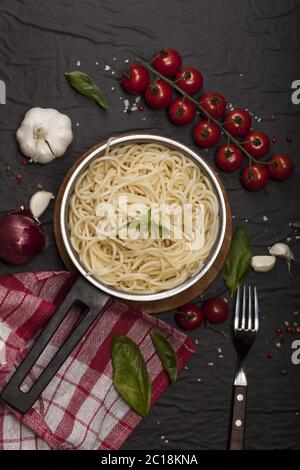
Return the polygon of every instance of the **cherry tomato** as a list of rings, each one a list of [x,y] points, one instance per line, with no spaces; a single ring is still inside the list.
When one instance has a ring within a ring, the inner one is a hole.
[[[176,314],[175,319],[179,327],[185,330],[190,330],[195,329],[202,325],[204,320],[204,316],[201,308],[196,305],[197,304],[192,304],[188,303],[188,304],[182,306]]]
[[[216,324],[224,322],[227,318],[229,313],[229,309],[228,305],[223,299],[217,298],[212,298],[205,301],[203,306],[203,310],[204,316],[209,322]]]
[[[214,123],[207,120],[202,120],[194,127],[193,136],[196,144],[202,147],[211,147],[215,145],[219,141],[221,134],[219,127]]]
[[[169,105],[172,99],[173,91],[171,86],[162,80],[152,80],[149,84],[145,92],[145,100],[149,106],[155,109],[161,109]]]
[[[175,49],[169,48],[164,48],[156,54],[153,59],[152,64],[155,69],[162,74],[167,77],[172,77],[176,75],[181,66],[182,60],[180,55]]]
[[[175,77],[175,81],[178,87],[179,87],[187,93],[191,95],[199,92],[202,87],[203,83],[203,78],[201,74],[197,69],[190,67],[186,67],[179,70]]]
[[[240,137],[245,136],[248,132],[251,126],[252,120],[250,114],[246,110],[242,109],[236,109],[231,111],[225,115],[224,120],[224,126],[227,131],[231,134],[236,137]]]
[[[171,121],[175,124],[181,126],[185,125],[191,122],[195,118],[196,110],[194,104],[190,100],[182,98],[178,98],[169,105],[168,111],[168,115]]]
[[[253,131],[248,133],[245,137],[245,142],[243,145],[245,149],[251,155],[256,158],[260,158],[266,155],[268,152],[270,148],[270,141],[268,137],[265,133],[258,131]]]
[[[265,187],[267,183],[269,178],[269,174],[267,169],[265,165],[260,165],[254,164],[245,167],[242,172],[241,179],[243,184],[248,190],[253,191],[259,190]]]
[[[123,73],[120,78],[121,85],[124,90],[129,93],[140,93],[144,92],[149,82],[149,74],[147,70],[143,66],[139,64],[132,64],[127,72]]]
[[[270,159],[271,165],[268,165],[268,169],[270,177],[275,180],[280,181],[286,180],[291,176],[294,171],[295,165],[292,159],[288,155],[284,154],[274,154]]]
[[[223,116],[226,110],[226,102],[224,97],[221,93],[217,92],[207,92],[201,97],[200,102],[201,106],[213,117],[217,119]],[[201,115],[206,118],[207,116],[201,110],[200,113]]]
[[[231,172],[236,170],[242,166],[243,160],[243,154],[241,150],[234,144],[224,145],[219,148],[216,154],[216,163],[218,167],[222,170],[226,172]]]

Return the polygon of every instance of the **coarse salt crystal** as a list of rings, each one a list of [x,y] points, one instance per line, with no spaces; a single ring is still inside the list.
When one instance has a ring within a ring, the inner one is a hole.
[[[263,217],[263,221],[268,221],[269,220],[267,216],[264,215]]]
[[[140,102],[141,98],[140,96],[139,96],[135,98],[135,102],[138,103]]]
[[[125,59],[125,61],[123,62],[128,63],[129,61],[129,59]]]
[[[213,362],[209,362],[208,364],[209,366],[213,366],[215,364]]]
[[[80,66],[81,64],[82,63],[78,60],[76,63],[76,66]]]
[[[124,104],[127,108],[129,105],[129,100],[127,99],[124,100]]]
[[[116,57],[113,57],[113,61],[116,61]]]
[[[106,71],[111,70],[111,66],[107,65],[106,64],[105,69]]]
[[[218,353],[222,353],[222,349],[220,348],[218,348]]]

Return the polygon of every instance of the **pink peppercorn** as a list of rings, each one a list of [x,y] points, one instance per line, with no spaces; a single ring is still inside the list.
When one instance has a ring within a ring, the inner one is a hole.
[[[273,357],[273,353],[272,352],[268,352],[267,355],[268,358],[272,358]]]

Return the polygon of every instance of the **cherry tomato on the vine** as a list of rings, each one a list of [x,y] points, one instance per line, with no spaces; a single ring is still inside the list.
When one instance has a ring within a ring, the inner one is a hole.
[[[120,78],[121,85],[124,90],[129,93],[140,93],[144,92],[149,82],[149,74],[147,70],[143,66],[139,64],[132,64],[129,69],[129,70],[123,73]]]
[[[194,126],[193,134],[194,140],[196,144],[202,147],[212,147],[217,144],[221,136],[220,130],[218,126],[212,122],[207,120],[202,120]]]
[[[227,318],[229,313],[229,308],[227,302],[220,298],[212,298],[205,301],[203,307],[203,312],[205,317],[208,321],[212,323],[217,324],[224,322]]]
[[[196,110],[194,104],[190,100],[182,98],[178,98],[171,103],[168,109],[168,115],[170,120],[176,125],[183,126],[191,122],[195,118]]]
[[[244,168],[241,175],[241,179],[243,184],[248,190],[252,191],[256,191],[261,189],[265,187],[267,183],[269,178],[269,174],[266,165],[262,165],[252,164],[254,165],[249,165]]]
[[[155,109],[161,109],[168,106],[172,99],[173,92],[172,88],[169,84],[162,80],[154,80],[150,82],[145,91],[145,100],[149,106]]]
[[[231,134],[235,137],[242,137],[246,135],[250,129],[252,121],[251,116],[246,110],[242,109],[236,109],[227,113],[224,118],[224,128]]]
[[[226,102],[224,97],[221,93],[217,92],[207,92],[201,97],[200,102],[201,106],[214,118],[217,119],[223,116],[226,110]],[[204,117],[208,117],[203,113],[200,109],[200,114]]]
[[[294,171],[295,165],[292,159],[288,155],[284,154],[275,154],[269,159],[270,165],[268,165],[268,169],[270,177],[275,180],[279,181],[283,181],[287,179],[291,176]]]
[[[172,77],[176,75],[181,66],[182,60],[180,55],[175,49],[169,48],[165,48],[156,53],[152,61],[152,64],[155,69],[162,74],[167,77]]]
[[[226,172],[231,172],[236,170],[242,166],[243,160],[243,154],[241,150],[237,146],[233,144],[224,145],[219,148],[216,154],[216,163],[218,167],[222,170]]]
[[[187,93],[191,95],[199,92],[202,87],[203,83],[203,78],[200,72],[196,69],[192,67],[184,67],[178,71],[175,77],[175,81],[178,87],[179,87]]]
[[[245,141],[243,145],[245,149],[251,155],[256,158],[260,158],[266,155],[268,152],[270,148],[270,142],[269,138],[264,132],[258,131],[250,131],[245,137]]]

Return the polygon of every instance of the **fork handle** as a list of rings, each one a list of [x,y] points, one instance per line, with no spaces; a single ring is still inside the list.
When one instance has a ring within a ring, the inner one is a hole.
[[[235,385],[234,388],[233,401],[233,405],[232,420],[230,441],[229,448],[231,450],[243,450],[245,426],[246,410],[247,386]]]

